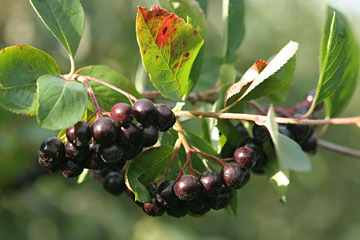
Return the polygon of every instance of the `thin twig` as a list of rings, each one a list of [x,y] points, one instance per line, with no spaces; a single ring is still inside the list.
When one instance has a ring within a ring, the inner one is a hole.
[[[97,82],[106,86],[128,97],[129,100],[132,104],[132,101],[136,101],[137,99],[136,97],[129,93],[108,83],[99,79],[88,76],[78,75],[76,75],[76,77],[79,81],[83,82],[85,80],[89,80]]]
[[[197,151],[191,148],[190,151],[197,154],[212,158],[219,162],[222,165],[224,165],[224,162],[234,160],[234,158],[230,158],[222,159],[210,154],[205,153]]]
[[[329,142],[328,142],[324,140],[318,139],[318,145],[329,150],[339,153],[347,155],[352,157],[359,158],[360,158],[360,151],[359,151],[342,146]]]
[[[209,112],[185,111],[179,111],[174,114],[177,116],[200,117],[198,118],[206,117],[210,118],[229,119],[235,119],[252,121],[265,122],[267,121],[267,116],[263,115],[248,114],[238,113],[231,113]],[[360,116],[355,117],[342,118],[322,119],[304,119],[290,118],[276,117],[275,120],[277,123],[286,124],[292,124],[315,125],[319,125],[330,124],[339,125],[360,124]]]
[[[95,106],[97,114],[98,117],[102,117],[102,110],[97,100],[90,84],[88,81],[89,80],[84,80],[83,82],[89,95],[93,102]]]

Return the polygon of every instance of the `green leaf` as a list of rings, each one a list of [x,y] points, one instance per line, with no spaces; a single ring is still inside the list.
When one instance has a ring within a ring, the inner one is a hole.
[[[245,11],[244,0],[223,0],[223,7],[224,31],[224,47],[225,51],[224,58],[227,63],[232,63],[236,60],[237,56],[236,52],[238,49],[244,37],[245,33],[245,26],[244,21]]]
[[[73,58],[74,57],[79,45],[84,29],[85,18],[84,11],[81,5],[80,0],[30,0],[31,3],[34,9],[47,27],[54,35],[65,48]]]
[[[99,65],[95,65],[93,66],[89,66],[82,68],[77,71],[77,74],[88,76],[99,79],[108,83],[127,92],[131,94],[137,98],[142,98],[141,94],[136,90],[135,85],[123,76],[114,70],[108,67]],[[109,112],[113,105],[120,102],[124,102],[129,103],[128,97],[100,83],[92,81],[89,81],[95,95],[102,109]]]
[[[37,106],[36,95],[36,81],[41,75],[48,74],[59,75],[60,73],[57,64],[51,56],[40,50],[26,45],[20,45],[9,47],[0,50],[0,106],[10,111],[18,114],[35,115]]]
[[[235,82],[236,78],[236,70],[232,64],[222,64],[220,68],[220,86],[224,89],[224,93],[228,87]]]
[[[151,11],[144,8],[139,7],[136,23],[136,30],[138,43],[140,47],[142,59],[145,68],[148,73],[153,84],[163,96],[178,101],[185,100],[195,84],[195,79],[190,78],[190,72],[201,48],[204,43],[203,39],[196,29],[191,26],[175,15],[166,11],[158,7],[153,7]]]
[[[189,23],[198,28],[196,28],[203,37],[205,36],[207,28],[206,19],[203,11],[200,5],[197,1],[193,0],[168,0],[169,4],[171,7],[171,9],[167,9],[175,13],[175,14],[181,18],[185,19],[189,18],[191,20],[187,23]]]
[[[248,69],[248,70],[237,83],[233,84],[228,90],[226,94],[226,105],[229,105],[234,102],[242,100],[246,101],[268,95],[273,93],[285,86],[292,78],[295,70],[296,60],[294,56],[298,48],[298,43],[290,41],[268,64],[265,62],[260,60],[256,61],[252,67]]]
[[[315,98],[316,103],[320,102],[331,96],[337,89],[341,83],[344,73],[346,65],[348,52],[349,51],[348,42],[349,40],[345,22],[342,21],[337,15],[336,11],[328,11],[326,22],[324,28],[324,33],[323,33],[320,57],[320,72],[319,81]]]
[[[332,12],[336,11],[336,15],[339,19],[343,21],[346,27],[347,32],[349,41],[348,42],[347,62],[345,68],[344,73],[339,86],[333,95],[325,100],[329,117],[332,118],[338,116],[345,108],[349,102],[356,88],[357,80],[359,69],[359,48],[355,38],[345,18],[341,13],[334,9],[328,6],[327,12],[329,17]],[[329,18],[326,22],[326,25],[329,29]]]
[[[218,79],[220,71],[220,67],[222,63],[222,59],[220,57],[213,55],[209,54],[205,54],[204,60],[202,64],[202,68],[200,74],[200,76],[195,87],[194,86],[194,91],[203,91],[208,90],[214,87]]]
[[[38,104],[37,113],[37,118],[40,125],[44,128],[51,130],[59,130],[73,125],[82,118],[83,115],[88,102],[87,92],[82,84],[74,81],[67,81],[58,76],[50,75],[44,75],[38,78],[37,85]]]
[[[278,126],[274,119],[276,115],[273,106],[271,105],[267,116],[268,118],[265,124],[271,136],[272,141],[275,149],[276,155],[280,164],[280,169],[288,169],[296,171],[301,171],[306,172],[311,170],[311,165],[310,161],[307,156],[302,150],[300,146],[293,140],[283,135],[278,133]]]
[[[264,168],[264,171],[278,198],[282,203],[286,203],[286,195],[289,187],[290,181],[290,171],[285,169],[286,170],[282,170],[279,163],[278,159],[275,154],[274,150],[270,143],[264,145],[264,149],[267,155],[268,162]]]
[[[157,147],[151,148],[141,153],[135,157],[129,166],[126,171],[125,177],[127,186],[135,195],[135,200],[144,202],[151,200],[148,190],[145,188],[155,179],[157,178],[170,162],[172,154],[173,156],[174,149],[169,146],[161,146]]]

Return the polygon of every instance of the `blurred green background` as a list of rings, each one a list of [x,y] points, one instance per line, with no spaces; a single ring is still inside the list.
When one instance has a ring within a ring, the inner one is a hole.
[[[158,218],[147,217],[127,196],[114,197],[103,190],[101,186],[89,178],[82,185],[77,185],[74,179],[65,179],[58,174],[41,176],[32,184],[21,189],[13,187],[15,179],[19,179],[24,171],[37,165],[37,149],[44,138],[58,134],[41,129],[34,118],[15,115],[0,108],[0,239],[29,239],[33,240],[76,239],[132,239],[136,240],[159,239],[205,239],[209,240],[232,239],[360,239],[360,161],[319,148],[317,155],[311,157],[313,168],[311,173],[292,173],[287,205],[279,203],[265,176],[253,176],[248,185],[239,192],[239,206],[236,218],[222,211],[212,211],[202,218],[188,217],[177,219],[166,216]],[[285,105],[290,106],[302,101],[303,96],[316,86],[318,75],[318,59],[321,31],[326,3],[332,4],[348,18],[358,39],[360,35],[360,5],[357,0],[325,1],[277,0],[246,1],[246,36],[240,49],[236,69],[242,73],[257,59],[268,59],[291,40],[299,42],[300,46],[297,56],[297,66],[294,82]],[[82,0],[86,15],[86,28],[77,57],[77,68],[91,64],[109,65],[131,79],[135,79],[140,60],[135,33],[136,5],[149,7],[149,1],[105,0]],[[39,19],[28,1],[18,0],[0,0],[0,48],[18,44],[28,44],[46,51],[58,62],[62,73],[69,72],[69,64],[65,51]],[[222,50],[221,0],[209,0],[208,17],[207,51],[221,56]],[[323,138],[355,149],[360,149],[360,129],[355,126],[331,126]],[[359,116],[360,91],[357,87],[354,97],[342,116]]]

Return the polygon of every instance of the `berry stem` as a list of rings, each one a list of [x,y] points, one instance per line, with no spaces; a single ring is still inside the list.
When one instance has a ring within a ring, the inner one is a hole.
[[[201,152],[195,150],[191,148],[191,150],[190,148],[191,152],[201,155],[212,158],[219,162],[222,165],[224,165],[224,162],[234,160],[234,158],[227,158],[223,159],[216,157],[216,156]]]
[[[343,154],[353,157],[358,158],[360,158],[360,151],[359,151],[342,146],[329,142],[324,140],[318,139],[318,145],[331,151],[332,151]]]
[[[182,168],[179,173],[179,174],[176,179],[178,179],[181,175],[183,172],[185,175],[185,170],[187,166],[189,166],[190,174],[194,174],[194,172],[199,173],[197,170],[192,167],[191,154],[191,148],[188,143],[184,134],[182,127],[180,123],[177,119],[174,125],[175,125],[176,128],[178,132],[179,139],[184,147],[186,153],[187,159],[187,160]]]
[[[104,85],[126,96],[127,96],[131,104],[135,101],[137,100],[137,98],[129,93],[108,83],[99,79],[88,76],[78,75],[76,75],[76,77],[79,81],[84,82],[82,81],[89,80],[94,81]]]
[[[83,82],[89,95],[93,102],[95,106],[97,115],[98,117],[102,117],[102,110],[97,100],[90,84],[88,81],[89,80],[84,80]]]
[[[174,113],[177,117],[181,116],[196,117],[200,118],[205,117],[209,118],[230,119],[237,119],[242,120],[266,122],[267,120],[267,116],[263,115],[248,114],[242,113],[233,113],[211,112],[185,111],[179,111]],[[360,115],[355,117],[340,118],[324,119],[306,119],[290,118],[276,117],[275,120],[277,123],[286,124],[291,124],[314,125],[323,125],[327,124],[342,125],[356,124],[360,124]]]

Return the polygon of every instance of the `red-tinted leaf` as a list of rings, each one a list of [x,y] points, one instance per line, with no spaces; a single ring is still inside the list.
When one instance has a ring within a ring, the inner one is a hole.
[[[244,92],[255,79],[260,73],[268,64],[266,61],[261,60],[257,60],[244,74],[240,80],[229,88],[226,94],[226,101],[230,98],[236,94],[243,92]]]
[[[150,11],[145,8],[139,7],[136,23],[136,29],[137,37],[141,52],[142,59],[146,70],[149,74],[152,82],[157,89],[166,97],[176,100],[182,100],[188,95],[195,84],[194,80],[190,79],[189,76],[194,62],[204,41],[195,28],[174,14],[170,13],[163,9],[154,6]]]

